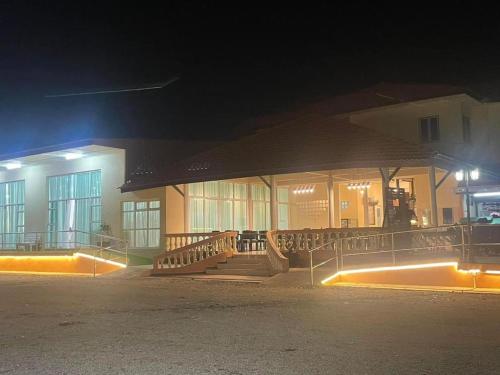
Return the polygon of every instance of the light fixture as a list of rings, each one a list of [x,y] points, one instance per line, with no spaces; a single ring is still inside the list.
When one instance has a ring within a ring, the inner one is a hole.
[[[473,196],[476,197],[493,197],[500,196],[500,191],[495,191],[497,192],[484,192],[474,193]]]
[[[321,281],[323,285],[331,281],[340,276],[345,275],[364,273],[381,272],[389,271],[410,270],[430,268],[443,267],[455,267],[455,270],[458,270],[458,262],[439,262],[435,263],[431,263],[410,265],[394,266],[367,268],[339,271],[333,275]]]
[[[9,170],[12,170],[21,168],[22,165],[21,162],[17,161],[11,161],[13,162],[9,162],[5,164],[4,163],[4,167]]]
[[[315,190],[315,185],[300,185],[292,191],[295,194],[310,194],[314,192]]]
[[[464,177],[464,171],[462,170],[460,170],[455,172],[455,179],[460,182],[461,181],[463,181]]]
[[[83,155],[81,152],[68,152],[63,155],[66,160],[73,160],[78,159],[84,156]]]
[[[350,190],[361,190],[370,188],[371,184],[371,182],[367,181],[366,182],[352,183],[348,183],[347,185],[347,189]]]
[[[480,169],[476,168],[470,171],[470,178],[475,181],[479,179],[479,170]]]

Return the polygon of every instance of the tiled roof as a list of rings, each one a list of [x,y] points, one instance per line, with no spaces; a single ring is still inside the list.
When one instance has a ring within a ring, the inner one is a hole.
[[[298,110],[263,116],[245,123],[242,127],[252,129],[267,128],[304,115],[310,113],[320,113],[326,115],[335,115],[377,108],[380,107],[422,100],[449,96],[461,94],[470,94],[468,90],[464,88],[455,86],[440,84],[411,84],[389,83],[384,82],[363,89],[346,94],[329,97],[303,106]]]
[[[434,153],[418,145],[411,144],[350,123],[344,120],[337,120],[318,115],[309,115],[276,127],[260,131],[253,135],[244,137],[238,140],[226,143],[166,168],[161,175],[155,176],[156,185],[169,185],[181,183],[263,175],[343,168],[415,166],[429,165]]]

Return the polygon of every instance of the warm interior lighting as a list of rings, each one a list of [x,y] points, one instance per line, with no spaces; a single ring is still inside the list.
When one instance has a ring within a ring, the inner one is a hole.
[[[12,161],[14,162],[9,162],[5,164],[4,165],[5,168],[9,170],[17,169],[21,168],[22,164],[21,163],[17,161]]]
[[[478,180],[479,178],[479,169],[476,168],[476,169],[470,171],[470,176],[472,180]]]
[[[486,270],[485,273],[487,274],[500,275],[500,270]]]
[[[441,267],[448,267],[452,266],[458,269],[458,262],[440,262],[436,263],[432,263],[412,265],[394,266],[379,267],[358,269],[340,271],[329,277],[321,281],[323,285],[339,276],[345,275],[361,273],[378,272],[388,271],[405,270],[410,270],[430,268]]]
[[[73,160],[78,159],[84,156],[83,155],[81,152],[68,152],[63,155],[66,160]]]
[[[476,197],[493,197],[500,196],[500,191],[496,191],[498,192],[490,192],[474,193],[473,196]]]
[[[347,185],[347,189],[350,190],[361,190],[370,188],[371,184],[371,182],[367,181],[366,182],[352,183],[348,183]]]
[[[310,194],[314,192],[315,190],[315,185],[301,185],[299,186],[293,190],[293,194]]]
[[[460,170],[455,172],[455,177],[456,181],[463,181],[464,177],[464,171],[462,170]]]

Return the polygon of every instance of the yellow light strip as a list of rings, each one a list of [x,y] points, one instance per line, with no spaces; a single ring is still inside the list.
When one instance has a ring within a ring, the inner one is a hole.
[[[387,271],[406,270],[423,269],[427,268],[444,267],[448,267],[452,266],[458,269],[458,262],[441,262],[437,263],[431,263],[414,265],[394,266],[379,267],[358,269],[350,270],[340,271],[329,277],[321,281],[323,285],[339,276],[353,274],[361,273],[378,272]]]
[[[102,262],[116,266],[123,268],[125,268],[128,266],[125,264],[121,263],[110,260],[109,260],[102,258],[93,256],[88,254],[77,252],[73,254],[76,257],[81,257]]]
[[[459,269],[458,272],[465,273],[476,274],[478,274],[482,271],[479,269],[464,269],[466,270]]]
[[[57,260],[63,258],[72,258],[75,256],[71,255],[43,255],[39,256],[27,255],[0,255],[0,260],[5,259],[39,259],[37,260],[44,259]]]

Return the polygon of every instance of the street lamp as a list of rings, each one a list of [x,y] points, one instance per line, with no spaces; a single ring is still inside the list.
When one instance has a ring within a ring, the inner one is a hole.
[[[480,174],[478,168],[472,169],[468,168],[464,170],[462,169],[455,172],[455,178],[458,182],[465,181],[465,190],[467,211],[466,212],[467,217],[468,239],[468,260],[470,260],[471,247],[470,249],[472,231],[471,229],[470,206],[470,197],[469,184],[470,180],[475,181],[479,179]]]

